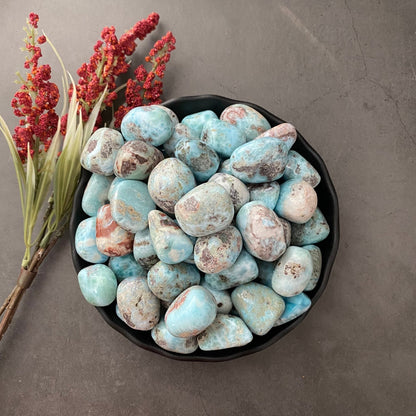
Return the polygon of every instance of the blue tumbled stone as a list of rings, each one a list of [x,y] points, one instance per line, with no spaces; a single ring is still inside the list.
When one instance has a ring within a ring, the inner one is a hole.
[[[311,301],[307,295],[303,293],[299,293],[301,294],[291,297],[284,297],[285,305],[285,309],[282,315],[278,319],[273,326],[278,326],[295,319],[296,318],[304,313],[309,309],[311,305]]]
[[[132,254],[127,254],[127,255],[115,257],[111,257],[109,261],[108,265],[112,270],[116,276],[119,282],[127,278],[132,277],[138,277],[136,276],[146,277],[147,272],[142,265],[139,264],[134,258]]]
[[[288,162],[287,162],[283,177],[285,180],[294,179],[301,179],[309,183],[312,187],[316,187],[320,183],[321,177],[317,171],[305,158],[295,151],[290,150],[288,154]]]
[[[317,208],[311,218],[306,223],[302,224],[292,224],[291,231],[291,245],[301,246],[319,243],[328,237],[330,230],[329,226],[321,210]]]
[[[97,247],[96,242],[96,217],[94,216],[86,219],[80,222],[77,228],[75,236],[75,247],[76,251],[81,258],[90,263],[105,263],[109,257],[100,252]]]
[[[187,126],[191,130],[192,135],[199,138],[201,135],[202,130],[205,124],[211,119],[218,120],[218,116],[211,110],[207,110],[199,112],[188,115],[182,119],[181,123]]]
[[[87,215],[91,216],[96,216],[98,211],[101,206],[107,203],[108,199],[108,192],[114,177],[112,176],[105,176],[93,173],[90,178],[84,191],[81,205],[83,210]]]

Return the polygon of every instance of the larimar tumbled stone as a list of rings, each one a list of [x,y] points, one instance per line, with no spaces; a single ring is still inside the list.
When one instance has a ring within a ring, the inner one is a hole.
[[[174,124],[168,113],[163,108],[152,105],[150,106],[142,106],[131,109],[123,118],[121,124],[121,131],[126,141],[137,140],[141,140],[156,147],[161,145],[167,141],[172,135],[174,128]]]
[[[81,258],[90,263],[105,263],[109,257],[99,251],[96,244],[96,217],[90,217],[80,222],[77,228],[75,236],[75,247],[76,251]]]
[[[307,222],[311,218],[317,207],[318,198],[316,192],[310,184],[301,179],[292,179],[283,183],[280,187],[280,191],[279,198],[275,207],[275,211],[279,216],[284,218],[293,223],[302,224]]]
[[[241,181],[237,178],[229,174],[223,173],[216,173],[210,178],[208,182],[213,182],[217,183],[225,188],[229,193],[233,203],[235,212],[237,212],[245,203],[249,202],[250,196],[249,192],[246,185]]]
[[[199,237],[211,234],[222,230],[232,223],[234,212],[234,207],[228,192],[220,185],[214,182],[208,182],[200,185],[193,189],[181,198],[177,203],[174,210],[176,218],[181,228],[189,235]]]
[[[160,301],[149,289],[146,279],[142,277],[130,277],[119,283],[117,290],[117,303],[120,313],[123,317],[127,325],[134,329],[145,331],[153,328],[158,323],[160,316]]]
[[[124,256],[114,257],[110,258],[108,265],[114,273],[116,277],[119,282],[127,278],[132,277],[146,277],[147,272],[134,258],[132,254],[128,254]]]
[[[167,107],[162,105],[155,104],[154,107],[160,108],[167,112],[174,126],[176,126],[179,122],[178,116],[174,112],[174,111]]]
[[[99,306],[101,307],[109,305],[116,299],[117,281],[115,275],[109,267],[103,264],[95,264],[80,270],[78,274],[78,281],[82,293],[87,302],[95,306]]]
[[[288,154],[288,162],[287,162],[283,177],[285,180],[294,179],[301,179],[309,183],[312,187],[316,187],[320,183],[321,177],[317,171],[305,158],[295,151],[290,150]]]
[[[285,143],[288,150],[292,147],[295,142],[297,138],[297,133],[296,129],[292,124],[288,123],[283,123],[273,127],[259,135],[256,139],[259,139],[263,137],[273,137],[277,139],[281,142]]]
[[[265,261],[274,261],[282,255],[286,248],[284,232],[284,228],[275,212],[269,208],[263,203],[259,201],[253,201],[244,205],[239,211],[236,217],[236,225],[242,235],[246,250],[255,257]]]
[[[221,163],[219,168],[218,173],[223,173],[232,175],[230,163],[230,159],[226,159]]]
[[[175,127],[172,135],[168,141],[163,144],[163,149],[166,155],[170,156],[174,156],[175,149],[177,144],[183,139],[192,140],[199,140],[199,136],[194,135],[193,131],[186,125],[182,123],[178,123]]]
[[[133,255],[136,261],[146,269],[148,269],[152,266],[159,261],[150,236],[150,231],[147,227],[146,229],[138,232],[134,235]]]
[[[297,295],[303,291],[311,278],[313,270],[313,265],[312,258],[308,250],[306,250],[300,247],[290,246],[283,255],[277,262],[273,273],[272,282],[272,287],[275,292],[282,296],[289,297]]]
[[[249,201],[260,201],[264,203],[267,207],[273,210],[276,205],[279,195],[280,191],[280,187],[279,182],[275,181],[273,182],[262,183],[256,184],[250,184],[246,187],[248,187],[250,197]]]
[[[162,152],[153,146],[140,140],[134,140],[125,143],[118,151],[114,166],[114,174],[118,177],[126,179],[144,180],[147,179],[154,167],[164,158]]]
[[[196,336],[207,328],[215,319],[217,312],[217,307],[214,296],[206,289],[198,285],[187,289],[178,296],[169,307],[165,315],[165,321],[167,329],[172,335],[180,337],[187,337]]]
[[[253,338],[253,335],[243,320],[236,316],[225,314],[218,314],[213,322],[206,330],[199,334],[197,338],[200,349],[204,351],[208,351],[219,350],[243,346],[251,342]]]
[[[160,299],[170,303],[182,292],[191,286],[198,285],[200,281],[200,273],[194,265],[185,263],[173,264],[167,264],[161,261],[152,266],[147,275],[147,280],[150,290]]]
[[[150,234],[153,246],[159,259],[165,263],[172,264],[181,263],[192,255],[194,245],[191,240],[174,221],[163,212],[156,210],[151,210],[148,216]]]
[[[292,224],[292,231],[291,244],[294,245],[301,246],[319,243],[328,237],[330,230],[329,226],[321,210],[317,208],[312,216],[309,221],[303,224]]]
[[[116,130],[104,127],[96,130],[87,142],[81,154],[80,160],[81,164],[86,170],[106,176],[109,176],[113,174],[113,168],[116,156],[118,151],[124,143],[124,140],[121,134]]]
[[[105,176],[93,173],[90,178],[84,191],[81,205],[83,210],[87,215],[91,216],[96,216],[99,208],[108,202],[108,192],[114,177],[112,176]]]
[[[261,183],[274,181],[282,177],[287,161],[287,150],[285,145],[273,138],[266,137],[246,143],[234,150],[230,157],[230,165],[232,174],[241,180],[246,183]]]
[[[174,336],[167,330],[166,325],[162,318],[159,323],[152,329],[151,334],[152,338],[158,346],[165,350],[181,354],[190,354],[194,352],[198,347],[197,337],[193,337],[183,338]]]
[[[217,154],[210,146],[200,140],[183,139],[177,143],[175,150],[175,157],[182,161],[184,163],[190,168],[198,182],[203,182],[208,180],[218,169],[220,162],[219,156]]]
[[[309,292],[315,288],[320,277],[322,265],[322,256],[321,251],[319,247],[315,245],[307,245],[302,247],[306,250],[308,250],[311,255],[313,263],[313,270],[312,275],[307,285],[304,290]]]
[[[125,180],[127,180],[123,178],[116,177],[115,176],[113,180],[108,191],[108,200],[109,202],[112,198],[114,194],[114,190],[115,190],[117,184]]]
[[[307,295],[303,293],[299,293],[301,294],[291,297],[284,297],[285,305],[285,309],[282,315],[278,319],[274,325],[274,326],[278,326],[286,323],[293,320],[299,316],[303,314],[309,309],[311,305],[311,301]]]
[[[201,133],[201,140],[206,143],[219,154],[222,158],[226,158],[230,157],[234,150],[245,143],[246,143],[246,138],[243,132],[235,126],[222,120],[213,119],[206,122]]]
[[[236,261],[242,249],[243,243],[241,235],[237,228],[233,226],[228,226],[225,229],[207,236],[199,237],[195,243],[194,252],[194,261],[199,270],[205,273],[219,273],[224,270],[229,269]]]
[[[279,217],[279,219],[284,229],[284,236],[286,244],[287,247],[291,245],[291,223],[285,219],[281,217]]]
[[[231,297],[227,290],[219,290],[211,288],[207,282],[206,283],[205,279],[201,279],[200,285],[208,290],[214,296],[217,306],[217,311],[218,313],[227,314],[231,311],[232,307]]]
[[[116,184],[114,190],[111,200],[110,199],[111,212],[114,219],[121,227],[133,233],[143,230],[148,226],[148,213],[156,207],[149,194],[147,186],[144,182],[133,180],[126,180]]]
[[[251,141],[265,131],[271,128],[270,124],[264,116],[256,110],[245,104],[234,104],[229,106],[221,113],[220,118],[237,127],[243,132],[246,137],[247,141]]]
[[[213,119],[218,121],[218,116],[211,110],[207,110],[199,112],[188,115],[181,120],[182,124],[185,124],[191,131],[194,136],[200,138],[202,130],[204,126],[208,121]]]
[[[269,262],[263,261],[259,259],[255,259],[258,267],[259,272],[258,273],[258,281],[262,284],[271,288],[272,288],[272,280],[273,274],[276,264],[276,262]]]
[[[218,290],[224,290],[232,288],[236,286],[250,282],[258,276],[258,268],[255,260],[247,251],[243,249],[234,264],[229,268],[219,273],[207,274],[205,276],[205,280],[209,287]]]
[[[169,213],[173,213],[175,205],[184,195],[196,186],[196,182],[193,173],[187,165],[181,161],[175,158],[166,158],[154,168],[149,177],[148,184],[149,193],[155,204],[163,210]]]
[[[118,225],[114,220],[111,214],[111,208],[109,204],[105,204],[99,210],[96,219],[96,244],[99,251],[104,254],[111,257],[116,256],[123,256],[133,252],[133,246],[134,234],[131,233]]]
[[[285,305],[283,298],[276,293],[270,288],[258,283],[252,282],[236,287],[231,294],[232,301],[239,315],[254,334],[259,335],[263,335],[267,334],[284,311]]]

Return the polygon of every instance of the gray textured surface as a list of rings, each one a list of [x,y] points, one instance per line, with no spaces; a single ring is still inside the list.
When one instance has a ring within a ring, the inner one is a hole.
[[[68,239],[62,240],[26,295],[12,325],[0,346],[0,412],[2,416],[47,415],[334,415],[415,415],[415,368],[416,198],[415,194],[416,126],[415,2],[386,0],[286,1],[158,1],[69,1],[7,1],[1,0],[1,41],[0,113],[14,126],[9,103],[15,89],[14,72],[22,67],[23,56],[18,52],[25,16],[32,10],[40,13],[41,24],[60,51],[71,74],[89,56],[103,26],[114,24],[120,33],[155,9],[162,16],[159,33],[172,28],[178,42],[166,78],[165,98],[204,93],[215,93],[256,103],[285,119],[293,122],[326,161],[340,198],[342,239],[337,260],[327,290],[307,319],[284,339],[263,352],[231,362],[215,364],[174,362],[137,348],[105,324],[96,311],[82,299],[72,266]],[[0,175],[2,179],[2,197],[0,207],[0,294],[3,299],[13,285],[22,254],[21,225],[16,180],[4,140],[0,142]],[[143,55],[151,45],[147,41],[135,56]]]

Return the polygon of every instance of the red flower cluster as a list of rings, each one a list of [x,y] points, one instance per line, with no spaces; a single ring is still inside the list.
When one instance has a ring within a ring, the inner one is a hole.
[[[122,119],[129,110],[135,107],[144,105],[159,104],[162,102],[161,97],[163,90],[163,85],[162,80],[166,70],[166,65],[170,59],[170,52],[175,49],[176,40],[171,31],[155,43],[148,56],[144,59],[152,64],[152,69],[148,72],[142,64],[135,71],[135,80],[131,79],[127,81],[125,96],[126,100],[126,104],[120,107],[115,113],[115,127],[120,127]]]
[[[25,30],[27,34],[25,41],[25,48],[29,53],[29,57],[25,60],[24,68],[31,70],[27,75],[27,80],[21,79],[22,84],[19,90],[15,94],[11,104],[15,115],[21,118],[18,125],[14,131],[13,138],[23,164],[27,160],[28,147],[30,144],[30,154],[32,155],[36,152],[47,151],[50,145],[51,140],[56,131],[59,118],[55,111],[59,98],[59,90],[56,84],[49,81],[51,77],[51,69],[49,65],[37,65],[41,55],[41,49],[38,45],[43,44],[47,39],[43,36],[37,37],[37,27],[39,19],[38,15],[31,13],[27,21],[28,26]]]
[[[104,28],[101,34],[102,41],[98,41],[94,47],[94,53],[91,57],[89,63],[85,63],[79,68],[77,72],[80,78],[76,87],[77,97],[80,103],[84,119],[87,119],[95,104],[104,90],[108,85],[108,92],[104,102],[106,106],[111,106],[117,96],[115,89],[115,78],[129,69],[129,65],[126,61],[126,56],[131,55],[135,51],[136,45],[136,39],[142,40],[151,32],[155,29],[159,21],[159,15],[156,13],[152,13],[145,19],[138,22],[128,31],[118,39],[113,26]]]

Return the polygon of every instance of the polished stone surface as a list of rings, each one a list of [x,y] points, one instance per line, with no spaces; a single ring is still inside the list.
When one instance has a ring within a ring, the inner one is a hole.
[[[185,1],[118,0],[115,7],[101,1],[1,1],[2,63],[0,67],[0,112],[13,130],[15,119],[9,105],[17,86],[13,82],[17,70],[23,71],[24,54],[18,52],[24,34],[21,29],[29,12],[39,11],[40,25],[53,41],[75,79],[78,66],[89,58],[104,26],[115,25],[118,36],[155,9],[161,16],[161,27],[140,45],[132,61],[140,63],[158,37],[171,29],[179,41],[166,70],[164,98],[211,93],[254,102],[293,124],[325,160],[340,198],[342,235],[338,255],[326,291],[297,328],[264,351],[234,361],[213,364],[172,361],[139,348],[110,328],[81,295],[72,263],[68,238],[60,241],[26,294],[5,337],[0,343],[0,413],[6,416],[141,415],[220,416],[271,416],[279,412],[288,416],[318,415],[323,416],[414,416],[415,407],[414,387],[416,383],[415,322],[416,237],[415,232],[416,121],[415,2],[384,0],[329,0]],[[1,257],[0,295],[2,299],[11,291],[22,256],[22,231],[17,184],[5,141],[0,139],[0,169],[3,197],[0,207]],[[44,63],[51,62],[58,85],[62,77],[55,60],[44,44]]]

